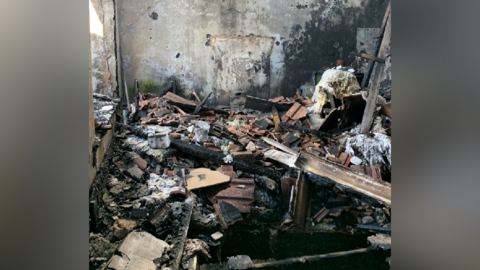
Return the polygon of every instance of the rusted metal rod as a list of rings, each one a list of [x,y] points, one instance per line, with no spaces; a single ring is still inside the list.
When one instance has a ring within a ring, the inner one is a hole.
[[[296,263],[302,263],[321,260],[331,258],[343,257],[355,254],[367,253],[373,249],[369,246],[368,248],[364,248],[347,251],[335,252],[326,254],[306,256],[286,259],[277,261],[267,262],[254,264],[254,269],[258,269],[270,267],[276,267],[283,266]]]

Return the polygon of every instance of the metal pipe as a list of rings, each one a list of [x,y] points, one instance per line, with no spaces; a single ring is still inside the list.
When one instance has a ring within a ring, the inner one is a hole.
[[[344,257],[349,255],[365,253],[371,251],[373,247],[367,247],[369,248],[364,248],[347,251],[335,252],[326,254],[306,256],[286,259],[277,261],[267,262],[254,264],[254,269],[258,269],[270,267],[277,267],[297,263],[302,263],[314,261],[331,258]]]

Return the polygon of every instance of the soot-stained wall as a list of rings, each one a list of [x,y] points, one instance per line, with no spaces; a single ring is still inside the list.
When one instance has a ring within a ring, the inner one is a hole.
[[[349,53],[356,50],[356,42],[357,28],[380,27],[388,2],[384,0],[313,0],[309,1],[275,0],[238,1],[227,0],[118,0],[118,25],[120,33],[120,41],[123,48],[123,64],[129,88],[133,88],[134,78],[139,80],[141,89],[152,92],[161,91],[163,84],[175,75],[180,94],[189,97],[193,89],[202,97],[214,90],[210,103],[225,104],[233,102],[241,103],[246,94],[267,98],[280,95],[291,96],[298,87],[311,85],[312,72],[334,65],[337,59],[346,60],[347,64],[355,65],[354,57]]]
[[[111,0],[89,0],[90,10],[90,42],[92,69],[92,80],[93,92],[103,94],[112,97],[116,97],[117,85],[117,63],[116,52],[115,29],[115,1]]]

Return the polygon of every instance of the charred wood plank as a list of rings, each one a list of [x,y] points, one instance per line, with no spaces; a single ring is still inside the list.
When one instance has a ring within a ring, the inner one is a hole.
[[[235,134],[231,132],[226,128],[222,126],[216,125],[213,125],[209,131],[209,134],[215,136],[219,138],[226,137],[231,140],[235,142],[238,142],[238,136]]]
[[[302,172],[300,172],[297,180],[295,186],[295,195],[293,219],[294,223],[298,226],[303,230],[305,227],[307,222],[307,218],[309,214],[309,207],[311,194],[310,190],[309,183]]]
[[[310,129],[295,125],[283,122],[279,124],[279,126],[286,129],[291,128],[289,129],[294,129],[300,131],[302,131],[306,133],[323,137],[333,138],[333,135],[329,133],[315,130]]]
[[[272,106],[274,106],[280,111],[288,111],[292,105],[276,103],[263,99],[250,96],[247,95],[246,98],[245,104],[245,108],[267,112],[271,112],[272,110]]]
[[[378,55],[380,49],[381,43],[382,38],[383,40],[384,33],[386,26],[387,21],[390,15],[391,9],[391,4],[390,2],[385,13],[384,18],[382,24],[382,29],[381,33],[382,33],[379,37],[379,41],[376,46],[374,55]],[[369,64],[361,85],[362,89],[368,86],[368,83],[370,79],[375,62],[371,61]]]
[[[194,101],[188,100],[182,97],[170,92],[168,92],[163,98],[163,99],[177,103],[189,105],[196,107],[198,105]]]
[[[281,150],[292,155],[296,155],[299,153],[284,145],[280,144],[280,143],[269,138],[263,137],[262,139],[267,143],[272,146]]]
[[[135,79],[135,104],[136,112],[139,111],[140,105],[139,106],[140,99],[139,88],[138,81],[139,80]]]
[[[391,205],[391,185],[387,182],[381,181],[338,164],[327,160],[324,160],[302,149],[295,163],[295,165],[301,169],[308,171],[315,174],[323,176],[341,185],[345,186],[370,197],[380,201],[389,206]]]
[[[297,155],[294,155],[280,151],[271,149],[272,150],[269,150],[263,154],[265,158],[268,158],[279,162],[289,167],[294,168],[298,168],[295,166],[295,162],[297,158]]]
[[[385,59],[373,56],[374,55],[371,55],[363,53],[351,52],[350,54],[355,56],[360,57],[364,59],[375,61],[379,63],[385,63]]]
[[[170,146],[174,148],[178,151],[192,156],[198,158],[215,162],[219,164],[225,164],[224,159],[225,155],[221,153],[216,152],[207,148],[186,142],[170,137],[171,142]],[[238,158],[233,158],[232,164],[236,170],[240,170],[254,174],[264,175],[270,178],[275,179],[279,179],[283,176],[280,173],[272,169],[266,168]]]
[[[192,113],[193,114],[195,114],[193,115],[197,114],[206,102],[213,93],[214,92],[210,92],[206,98],[198,104],[198,105],[194,110]]]
[[[177,106],[185,110],[192,112],[196,109],[197,106],[177,102],[169,100],[169,103],[173,105]],[[229,112],[222,110],[204,107],[203,106],[200,110],[200,112],[205,111],[209,111],[213,110],[215,114],[229,115]]]
[[[363,118],[360,129],[360,133],[364,134],[370,130],[373,120],[373,116],[375,111],[376,105],[376,101],[380,86],[381,80],[385,66],[386,65],[382,65],[376,64],[374,70],[374,76],[372,79],[372,84],[369,91],[367,99],[367,103],[366,107],[364,111]],[[388,16],[385,26],[378,56],[384,58],[386,57],[387,52],[387,48],[390,43],[391,35],[391,12]]]
[[[185,226],[181,231],[179,236],[174,243],[172,250],[176,251],[174,254],[174,258],[172,261],[171,269],[176,270],[177,270],[181,269],[180,265],[183,254],[184,247],[188,232],[190,222],[194,206],[194,200],[190,198],[188,198],[185,202],[186,209],[185,213],[187,214],[183,217],[182,226],[184,225]]]

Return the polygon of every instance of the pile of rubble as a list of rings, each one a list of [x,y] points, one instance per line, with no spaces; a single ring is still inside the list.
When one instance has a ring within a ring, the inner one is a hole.
[[[246,222],[255,224],[266,222],[280,230],[333,231],[352,234],[359,233],[390,234],[390,184],[382,179],[389,180],[391,166],[390,119],[382,110],[378,111],[371,133],[359,134],[358,110],[364,109],[366,103],[361,93],[352,93],[335,100],[343,105],[333,108],[322,105],[322,112],[311,110],[317,103],[298,92],[294,97],[279,97],[268,100],[247,96],[245,106],[240,108],[204,107],[205,102],[186,99],[168,91],[162,96],[138,101],[132,108],[128,121],[118,121],[111,166],[104,173],[106,189],[92,192],[91,231],[90,261],[93,268],[122,269],[192,269],[199,261],[207,262],[212,259],[211,249],[218,249],[229,226],[240,226]],[[114,104],[102,104],[100,111],[113,111]],[[213,261],[221,262],[221,257],[214,256]]]

